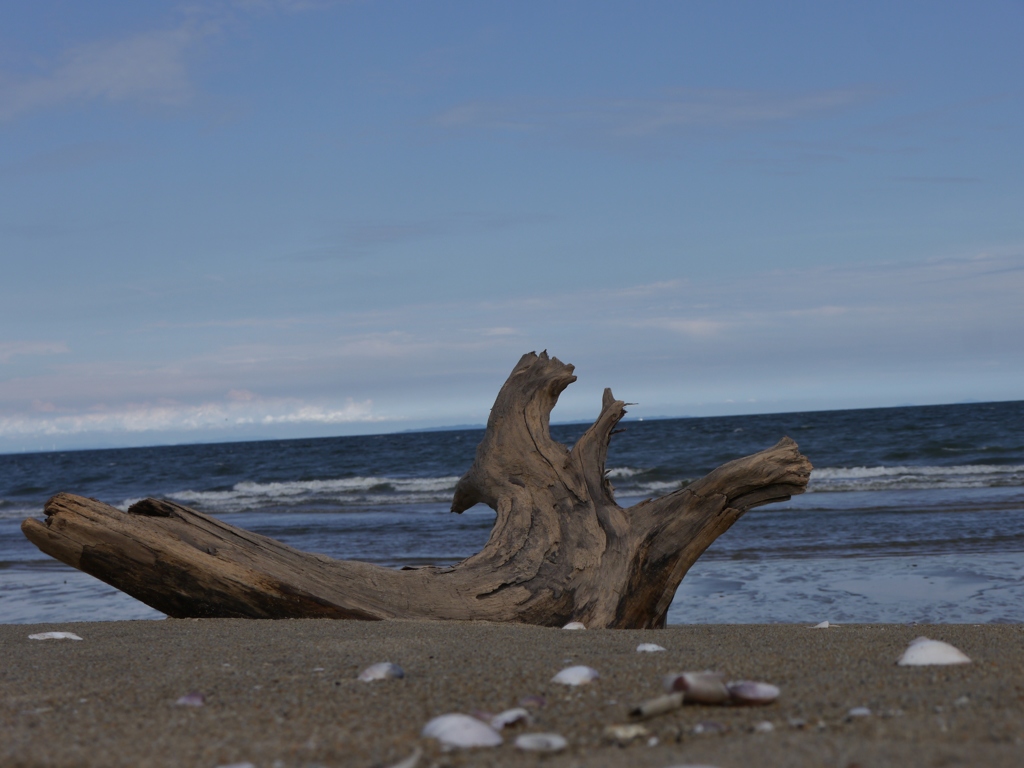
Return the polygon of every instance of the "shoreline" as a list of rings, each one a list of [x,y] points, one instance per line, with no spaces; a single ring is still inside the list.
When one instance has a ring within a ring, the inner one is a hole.
[[[170,620],[0,625],[0,644],[4,648],[1,764],[9,766],[223,766],[247,762],[259,768],[298,766],[391,766],[422,749],[419,765],[581,766],[764,765],[794,766],[915,765],[1018,765],[1024,745],[1024,624],[846,625],[814,630],[804,625],[674,625],[662,630],[567,630],[487,623],[391,621],[369,623],[322,620]],[[633,722],[628,709],[662,693],[661,677],[669,672],[718,669],[730,679],[760,680],[778,685],[782,694],[774,704],[758,707],[691,705],[641,722],[647,733],[623,747],[604,736],[605,726]],[[500,712],[538,695],[546,704],[532,709],[533,725],[504,730],[505,744],[493,749],[447,751],[419,734],[429,718],[451,712]],[[899,668],[895,662],[911,640],[921,635],[949,642],[972,658],[971,665]],[[567,739],[570,747],[558,754],[539,756],[513,748],[516,734],[554,731]],[[602,677],[575,689],[550,682],[559,669],[581,664],[596,668]],[[355,679],[362,669],[381,660],[395,662],[405,669],[405,679],[366,683]],[[84,640],[29,640],[27,635],[47,631],[73,631]],[[179,706],[174,702],[193,691],[204,694],[203,707]],[[660,643],[665,652],[637,653],[641,642]],[[849,716],[850,709],[868,707],[871,715]]]

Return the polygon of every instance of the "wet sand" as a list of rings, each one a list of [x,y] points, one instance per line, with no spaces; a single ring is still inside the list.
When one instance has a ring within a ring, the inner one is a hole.
[[[0,763],[5,766],[221,766],[247,762],[259,768],[302,766],[390,766],[422,749],[418,766],[667,766],[699,764],[739,768],[758,766],[1018,766],[1024,763],[1024,625],[853,625],[819,629],[790,625],[694,625],[655,631],[570,631],[511,625],[395,621],[374,623],[332,621],[166,620],[35,625],[0,625],[0,645],[3,649]],[[661,693],[660,680],[665,672],[720,669],[731,679],[763,680],[781,687],[779,701],[764,707],[688,706],[641,723],[649,733],[622,747],[603,737],[606,725],[630,722],[629,707]],[[506,730],[500,748],[447,752],[419,733],[430,717],[448,712],[499,711],[516,706],[526,696],[545,697],[530,726]],[[894,664],[911,639],[921,635],[950,642],[974,659],[970,665],[906,668]],[[512,743],[520,732],[556,732],[569,741],[566,751],[550,756],[518,752]],[[598,669],[600,680],[572,689],[549,681],[558,670],[579,663]],[[355,679],[360,670],[378,661],[392,661],[405,668],[405,679],[364,683]],[[55,630],[75,632],[84,640],[29,641],[28,634]],[[196,690],[206,698],[201,707],[175,705],[177,699]],[[667,652],[636,653],[640,642],[660,643]],[[854,707],[869,707],[870,716],[849,717]]]

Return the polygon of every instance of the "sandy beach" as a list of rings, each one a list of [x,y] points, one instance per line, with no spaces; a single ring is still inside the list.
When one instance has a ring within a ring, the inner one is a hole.
[[[661,631],[565,630],[481,623],[206,620],[166,620],[35,625],[0,625],[3,736],[0,763],[7,766],[221,766],[247,762],[259,768],[294,766],[390,766],[422,750],[418,766],[667,766],[697,764],[720,766],[1019,766],[1024,752],[1024,628],[1020,625],[854,625],[816,629],[791,625],[679,625]],[[605,727],[629,722],[631,706],[662,693],[661,677],[668,672],[719,669],[731,679],[763,680],[782,688],[778,702],[759,707],[689,705],[641,723],[647,732],[623,746],[608,739]],[[503,730],[505,744],[491,749],[447,751],[419,734],[428,719],[447,712],[499,712],[516,706],[529,696],[533,723]],[[971,665],[900,668],[894,663],[911,640],[921,635],[950,642],[973,658]],[[559,754],[522,753],[513,746],[516,734],[551,731],[567,738],[569,747]],[[591,665],[600,679],[575,689],[550,682],[553,675],[570,665]],[[391,660],[405,669],[405,679],[361,682],[356,677],[367,665]],[[73,631],[83,640],[30,640],[28,635],[46,631]],[[178,699],[194,691],[203,694],[203,706],[180,706]],[[637,653],[641,642],[660,643],[666,652]],[[868,707],[870,715],[850,716],[857,707]]]

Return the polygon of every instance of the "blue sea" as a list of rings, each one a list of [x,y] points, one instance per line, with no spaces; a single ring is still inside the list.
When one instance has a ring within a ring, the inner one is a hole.
[[[806,495],[751,511],[712,545],[685,577],[669,612],[669,623],[878,622],[992,623],[1024,621],[1024,401],[1012,402],[623,422],[624,432],[614,435],[607,465],[621,506],[674,490],[727,461],[769,447],[786,434],[796,440],[815,467]],[[45,499],[61,490],[96,498],[123,509],[145,496],[165,497],[307,551],[394,567],[413,564],[453,564],[480,550],[488,536],[495,514],[483,505],[456,516],[448,511],[456,479],[470,466],[482,428],[352,437],[0,455],[0,623],[16,623],[163,618],[161,614],[105,584],[45,556],[25,539],[18,528],[25,517],[42,518]],[[570,446],[588,425],[553,425],[554,438]]]

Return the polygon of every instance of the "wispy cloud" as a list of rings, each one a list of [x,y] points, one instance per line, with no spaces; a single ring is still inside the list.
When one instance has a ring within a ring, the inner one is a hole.
[[[326,8],[339,4],[338,0],[228,0],[200,5],[185,5],[182,9],[186,20],[173,27],[139,32],[122,38],[88,42],[71,48],[35,75],[20,75],[0,72],[0,121],[6,121],[38,110],[71,104],[98,101],[116,104],[129,104],[164,107],[179,107],[193,100],[196,90],[189,72],[189,54],[198,43],[232,25],[241,15],[259,12],[295,13]]]
[[[438,217],[409,220],[362,220],[345,222],[339,225],[336,233],[323,239],[330,240],[330,244],[307,249],[290,255],[289,259],[300,261],[318,261],[363,255],[383,248],[428,240],[487,232],[495,232],[546,223],[553,218],[549,215],[501,215],[477,213],[458,213]]]
[[[70,351],[66,343],[46,341],[9,341],[0,343],[0,363],[7,363],[17,356],[34,356],[64,354]]]
[[[134,103],[177,106],[187,102],[192,95],[193,90],[188,77],[185,58],[188,48],[215,28],[209,24],[195,25],[189,24],[174,29],[146,32],[118,40],[90,43],[71,49],[46,73],[30,77],[15,78],[9,75],[0,83],[0,120],[7,120],[40,109],[71,103],[98,100],[113,103]]]
[[[667,92],[659,98],[640,99],[608,98],[553,103],[545,102],[496,102],[480,101],[456,105],[433,117],[433,125],[446,130],[476,130],[527,135],[538,135],[586,132],[612,139],[646,139],[696,131],[749,128],[769,124],[828,115],[864,103],[875,95],[866,89],[825,89],[824,90],[791,94],[744,90],[704,89],[678,89]]]

